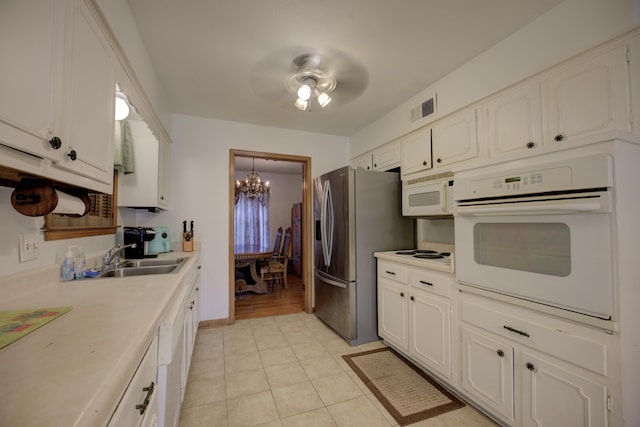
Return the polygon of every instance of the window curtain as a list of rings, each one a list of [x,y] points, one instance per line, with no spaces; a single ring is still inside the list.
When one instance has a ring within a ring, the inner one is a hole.
[[[269,197],[267,196],[262,203],[257,198],[252,200],[240,195],[235,206],[234,225],[234,245],[257,245],[269,247],[270,243],[269,218]]]

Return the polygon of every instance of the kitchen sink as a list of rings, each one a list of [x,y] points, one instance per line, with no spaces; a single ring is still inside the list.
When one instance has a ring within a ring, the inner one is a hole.
[[[97,276],[98,278],[102,278],[125,277],[147,275],[162,274],[166,274],[174,272],[177,268],[177,265],[166,265],[162,266],[133,267],[123,267],[104,271]]]
[[[96,278],[112,278],[151,275],[177,273],[181,269],[185,262],[185,258],[179,258],[177,259],[151,259],[127,260],[122,263],[120,267],[102,271]]]
[[[139,259],[125,260],[120,266],[125,268],[132,267],[160,266],[175,266],[181,264],[186,259],[182,258],[175,259]]]

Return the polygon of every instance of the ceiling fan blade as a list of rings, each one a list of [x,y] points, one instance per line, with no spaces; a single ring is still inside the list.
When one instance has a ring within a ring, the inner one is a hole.
[[[288,90],[285,84],[289,76],[298,70],[298,65],[293,62],[302,55],[310,54],[320,58],[314,58],[316,66],[325,72],[330,76],[336,79],[337,84],[335,89],[330,95],[332,99],[331,105],[336,106],[346,104],[361,95],[369,84],[368,72],[361,64],[342,51],[331,49],[314,49],[297,46],[291,46],[267,55],[254,66],[250,73],[251,87],[255,94],[269,104],[294,111],[296,110],[293,104],[296,96]]]

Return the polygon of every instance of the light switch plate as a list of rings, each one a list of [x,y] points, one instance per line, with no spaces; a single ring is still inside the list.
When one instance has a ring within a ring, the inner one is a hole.
[[[33,232],[34,233],[24,233],[20,235],[20,243],[19,250],[20,262],[23,262],[35,259],[38,257],[37,233]]]

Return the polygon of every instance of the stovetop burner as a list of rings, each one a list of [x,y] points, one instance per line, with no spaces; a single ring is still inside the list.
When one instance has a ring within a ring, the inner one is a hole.
[[[419,254],[413,255],[414,258],[425,259],[441,259],[447,257],[443,254],[437,253],[430,253],[428,254]]]
[[[401,255],[409,255],[415,258],[424,259],[441,259],[450,256],[450,252],[440,252],[432,250],[424,250],[417,249],[413,250],[408,250],[398,251],[394,254]]]
[[[452,273],[455,269],[453,245],[448,244],[434,243],[433,245],[421,246],[423,249],[401,249],[385,252],[378,252],[376,256],[398,262],[405,263],[410,265]]]

